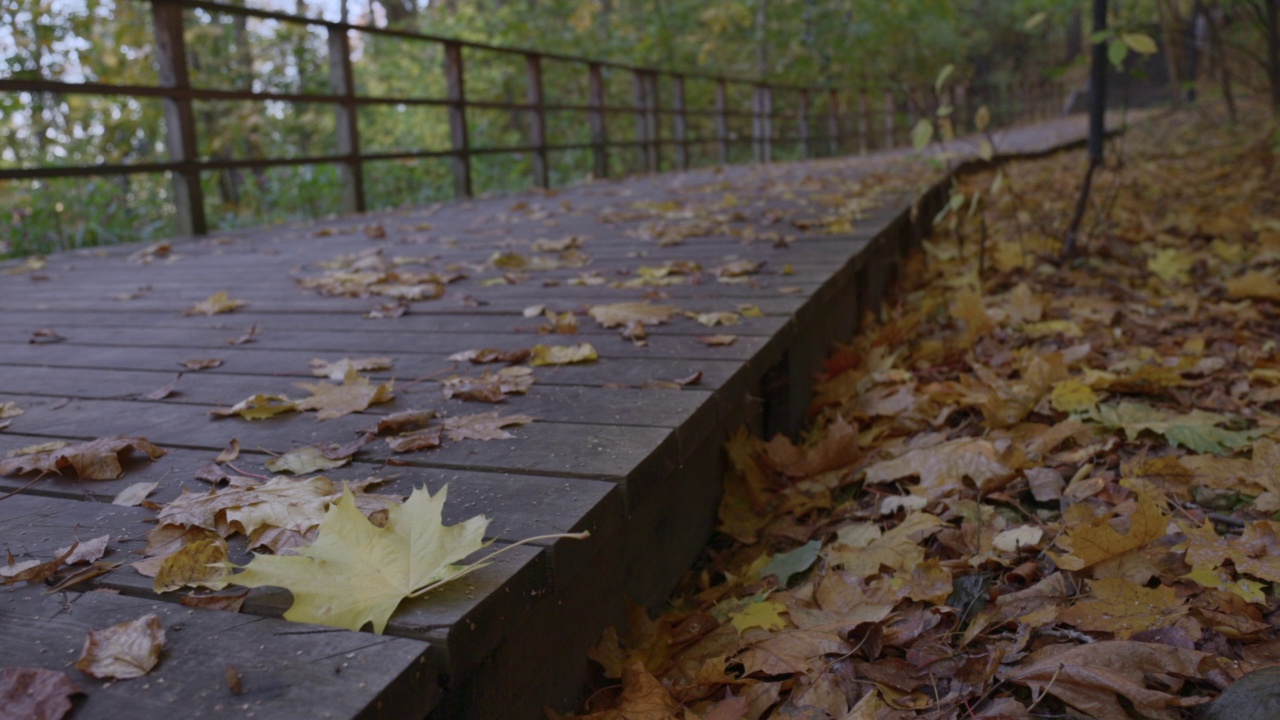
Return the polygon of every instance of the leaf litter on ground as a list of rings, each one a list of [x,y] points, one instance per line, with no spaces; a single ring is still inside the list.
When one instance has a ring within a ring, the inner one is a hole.
[[[1128,131],[1124,163],[1103,167],[1106,216],[1089,211],[1084,257],[1061,265],[1057,228],[1066,227],[1084,159],[1075,151],[962,177],[957,191],[982,195],[973,212],[942,215],[881,320],[868,316],[860,334],[830,357],[813,393],[809,428],[798,441],[733,436],[717,535],[658,618],[633,607],[625,633],[610,628],[591,653],[604,675],[584,712],[592,720],[728,718],[889,719],[998,717],[1187,718],[1202,710],[1216,720],[1274,700],[1268,684],[1250,673],[1280,664],[1280,451],[1280,355],[1274,339],[1280,330],[1280,188],[1274,142],[1259,140],[1269,120],[1234,127],[1215,121],[1216,109],[1165,115]],[[1219,709],[1209,702],[1242,676],[1246,678]]]

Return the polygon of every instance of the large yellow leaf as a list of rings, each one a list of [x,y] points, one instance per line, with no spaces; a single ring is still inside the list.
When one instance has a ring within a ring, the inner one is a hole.
[[[348,414],[365,410],[372,404],[384,403],[394,399],[393,389],[395,381],[374,385],[365,377],[358,375],[354,367],[348,367],[341,386],[327,383],[297,383],[297,385],[311,393],[309,397],[295,402],[294,407],[299,410],[313,409],[318,410],[317,419],[324,420],[336,418]]]
[[[443,526],[441,519],[447,488],[433,496],[424,488],[415,490],[403,505],[389,507],[386,527],[375,527],[359,510],[349,489],[331,506],[320,525],[316,542],[291,556],[256,555],[244,570],[230,578],[231,582],[248,587],[275,586],[286,588],[293,594],[294,603],[285,614],[285,619],[357,630],[371,623],[375,633],[382,633],[390,617],[401,601],[439,582],[455,579],[481,566],[460,566],[453,564],[485,546],[483,535],[489,521],[480,515],[453,526]]]
[[[1048,553],[1060,568],[1073,571],[1079,570],[1143,546],[1164,535],[1168,517],[1152,497],[1140,493],[1135,510],[1128,516],[1129,524],[1128,532],[1121,532],[1112,525],[1110,516],[1090,518],[1079,516],[1088,511],[1083,505],[1073,506],[1063,518],[1068,529],[1056,541],[1058,545],[1069,552],[1065,554]],[[1074,508],[1082,508],[1073,514]]]

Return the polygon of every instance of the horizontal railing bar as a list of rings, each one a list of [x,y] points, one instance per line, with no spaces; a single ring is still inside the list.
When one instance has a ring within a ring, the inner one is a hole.
[[[504,47],[485,43],[388,28],[379,28],[305,17],[261,9],[227,5],[207,0],[144,0],[153,3],[172,3],[188,8],[201,9],[209,12],[258,18],[293,24],[320,26],[335,31],[351,31],[418,41],[455,44],[461,47],[513,55],[523,55],[534,54],[546,59],[581,64],[597,64],[603,67],[633,72],[637,71],[654,72],[664,75],[680,75],[691,78],[715,81],[722,80],[735,84],[762,85],[775,89],[790,90],[817,89],[804,86],[783,83],[769,82],[696,71],[683,71],[647,67],[614,61],[602,60],[524,48]]]

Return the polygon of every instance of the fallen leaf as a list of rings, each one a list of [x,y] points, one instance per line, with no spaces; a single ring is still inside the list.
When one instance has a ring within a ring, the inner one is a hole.
[[[165,642],[165,632],[163,624],[155,614],[149,614],[102,630],[89,631],[84,647],[75,667],[86,674],[99,679],[120,680],[141,677],[150,672],[158,662]]]
[[[370,405],[388,402],[394,399],[394,381],[374,385],[366,378],[359,375],[354,368],[348,368],[341,385],[334,385],[326,383],[297,383],[297,385],[310,393],[309,397],[296,401],[293,405],[299,410],[314,409],[318,411],[317,419],[321,421],[335,418],[367,409]]]
[[[1247,298],[1280,301],[1280,282],[1273,274],[1256,270],[1250,270],[1241,276],[1228,279],[1225,283],[1228,297],[1235,298]]]
[[[380,435],[389,432],[402,432],[427,426],[432,419],[436,418],[438,414],[434,411],[428,410],[406,410],[388,415],[379,420],[377,424],[365,431]]]
[[[112,504],[115,505],[131,507],[140,505],[147,497],[158,486],[159,482],[141,482],[131,484],[118,493],[112,500]]]
[[[535,367],[540,366],[560,365],[593,362],[598,359],[598,353],[590,343],[582,343],[577,345],[559,346],[537,345],[532,348],[532,358],[530,364]]]
[[[1127,517],[1129,527],[1127,532],[1121,532],[1112,525],[1108,515],[1093,516],[1088,506],[1083,504],[1073,505],[1064,517],[1067,521],[1065,530],[1055,541],[1067,554],[1048,553],[1057,565],[1066,570],[1081,570],[1113,557],[1144,546],[1165,534],[1168,518],[1154,498],[1144,494],[1139,494],[1136,508]]]
[[[230,299],[227,291],[219,291],[205,300],[195,304],[184,312],[185,316],[202,315],[211,316],[217,314],[228,313],[246,305],[244,301]]]
[[[1268,433],[1268,429],[1234,431],[1215,427],[1232,420],[1224,415],[1198,410],[1185,414],[1177,414],[1140,403],[1125,401],[1117,404],[1100,405],[1085,417],[1109,428],[1123,429],[1129,438],[1136,438],[1142,431],[1149,431],[1164,436],[1172,445],[1180,445],[1199,453],[1227,454],[1232,450],[1243,448],[1255,439]]]
[[[327,458],[322,449],[312,446],[305,446],[271,459],[265,463],[266,468],[272,472],[285,472],[297,475],[307,474],[340,467],[350,462],[350,456],[334,459]]]
[[[182,377],[182,373],[178,373],[174,380],[162,387],[142,395],[143,399],[152,400],[160,400],[166,398],[172,394],[177,383]]]
[[[506,394],[524,394],[535,383],[531,368],[516,366],[503,368],[496,372],[485,371],[480,377],[460,376],[452,376],[439,381],[442,386],[442,392],[445,399],[456,398],[462,400],[493,403],[502,402]]]
[[[449,439],[453,441],[468,440],[497,440],[515,437],[501,428],[528,424],[534,420],[533,416],[521,415],[500,416],[498,412],[491,412],[464,416],[452,417],[444,419],[444,429]]]
[[[228,548],[225,540],[219,537],[190,543],[175,552],[165,556],[154,578],[153,589],[156,593],[170,592],[185,587],[204,587],[215,591],[223,589],[227,584],[226,580],[227,576]]]
[[[730,312],[719,312],[697,313],[687,312],[685,315],[707,327],[714,327],[718,325],[736,325],[739,321],[741,316],[736,313]]]
[[[678,311],[676,307],[664,305],[656,305],[645,302],[630,302],[608,305],[597,305],[590,308],[589,313],[603,328],[610,328],[629,325],[633,323],[639,323],[643,325],[654,325],[664,323]]]
[[[130,437],[118,436],[101,438],[92,441],[64,445],[57,448],[19,456],[0,461],[0,475],[10,475],[36,471],[57,474],[69,467],[75,470],[81,480],[113,480],[122,476],[124,471],[120,463],[120,457],[133,450],[143,453],[153,461],[168,453],[141,437]]]
[[[1146,717],[1172,720],[1178,716],[1177,708],[1194,706],[1204,700],[1194,697],[1184,697],[1148,687],[1145,681],[1146,676],[1173,674],[1191,678],[1203,677],[1205,661],[1212,657],[1206,653],[1165,645],[1127,641],[1111,641],[1080,645],[1050,645],[1037,650],[1016,665],[1001,668],[998,674],[1001,678],[1030,687],[1038,694],[1048,693],[1099,720],[1127,720],[1131,717],[1118,700],[1122,696],[1140,713]]]
[[[393,452],[402,453],[419,451],[439,447],[442,441],[443,427],[433,427],[401,434],[386,438],[387,444]]]
[[[1165,586],[1148,588],[1122,578],[1104,578],[1088,581],[1090,595],[1058,613],[1060,621],[1086,631],[1098,631],[1112,633],[1118,639],[1127,639],[1138,631],[1149,630],[1168,626],[1187,613],[1188,609],[1173,588]]]
[[[449,356],[449,360],[457,362],[470,362],[474,364],[484,364],[497,362],[514,363],[524,362],[533,354],[532,350],[527,348],[510,351],[505,351],[493,348],[486,348],[462,351]]]
[[[719,347],[728,346],[734,344],[739,337],[735,335],[721,334],[716,335],[702,336],[698,336],[697,339],[702,344],[712,347]]]
[[[293,594],[293,604],[285,614],[285,619],[357,630],[371,623],[375,633],[382,633],[392,613],[404,598],[416,596],[436,584],[453,580],[479,567],[454,565],[486,545],[483,539],[488,520],[479,515],[454,526],[442,526],[441,516],[448,489],[443,487],[434,497],[426,489],[415,489],[404,505],[389,507],[386,527],[374,527],[358,509],[349,488],[330,508],[321,522],[316,541],[292,556],[256,555],[242,571],[230,577],[231,582],[247,587],[276,586],[288,589]]]
[[[14,402],[6,402],[4,403],[0,403],[0,419],[9,419],[23,414],[25,411]]]
[[[179,363],[188,370],[195,371],[214,368],[221,366],[224,361],[219,358],[192,358]]]
[[[227,612],[237,613],[241,611],[243,604],[249,593],[249,589],[230,593],[223,593],[206,595],[186,594],[179,597],[179,604],[188,607],[217,610]]]
[[[366,372],[388,370],[392,368],[393,362],[391,358],[385,357],[370,357],[354,359],[348,357],[332,362],[317,358],[309,361],[312,375],[338,382],[343,381],[349,370],[353,369],[358,372]]]
[[[240,452],[240,442],[233,437],[229,442],[227,447],[223,449],[215,459],[214,463],[228,463],[238,459]]]
[[[72,708],[71,696],[84,693],[70,679],[65,672],[41,668],[19,667],[0,667],[0,705],[6,718],[40,720],[61,720]]]
[[[789,624],[779,614],[787,610],[785,605],[772,601],[765,600],[760,602],[753,603],[730,616],[731,623],[739,634],[753,627],[761,628],[767,631],[781,630]]]
[[[964,478],[970,478],[983,493],[1014,477],[1015,471],[1002,463],[999,454],[991,441],[979,438],[962,438],[927,448],[911,450],[896,458],[879,462],[866,469],[866,482],[870,484],[882,483],[909,476],[920,476],[920,488],[932,494],[945,494],[958,491]]]
[[[106,551],[111,537],[108,533],[89,540],[76,542],[75,545],[57,549],[54,554],[66,558],[62,561],[67,565],[92,563],[102,558]]]
[[[761,579],[771,576],[776,577],[780,587],[787,587],[792,576],[804,572],[810,568],[816,560],[822,545],[820,541],[814,540],[790,551],[774,555],[760,573]]]
[[[226,342],[228,345],[237,346],[248,344],[259,334],[259,328],[255,323],[239,336],[227,339]]]
[[[64,341],[68,338],[49,328],[42,328],[32,332],[28,340],[29,344],[51,344]]]
[[[250,397],[237,403],[229,408],[218,408],[210,411],[211,415],[218,417],[229,417],[237,415],[247,420],[257,420],[266,419],[285,412],[294,412],[298,410],[295,402],[283,395],[255,394]]]

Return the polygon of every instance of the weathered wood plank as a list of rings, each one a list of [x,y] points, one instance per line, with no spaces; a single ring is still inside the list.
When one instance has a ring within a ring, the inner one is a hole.
[[[438,700],[437,672],[428,642],[294,624],[281,620],[208,610],[198,612],[176,604],[98,592],[44,595],[39,587],[0,587],[0,621],[6,641],[0,644],[0,665],[64,670],[86,695],[75,700],[73,718],[96,719],[180,716],[187,718],[261,717],[280,718],[379,718],[413,720],[423,717]],[[94,679],[69,666],[81,650],[87,633],[151,613],[159,616],[166,629],[166,646],[158,666],[144,678],[113,682]],[[239,677],[239,692],[233,692],[226,684],[229,673]]]

